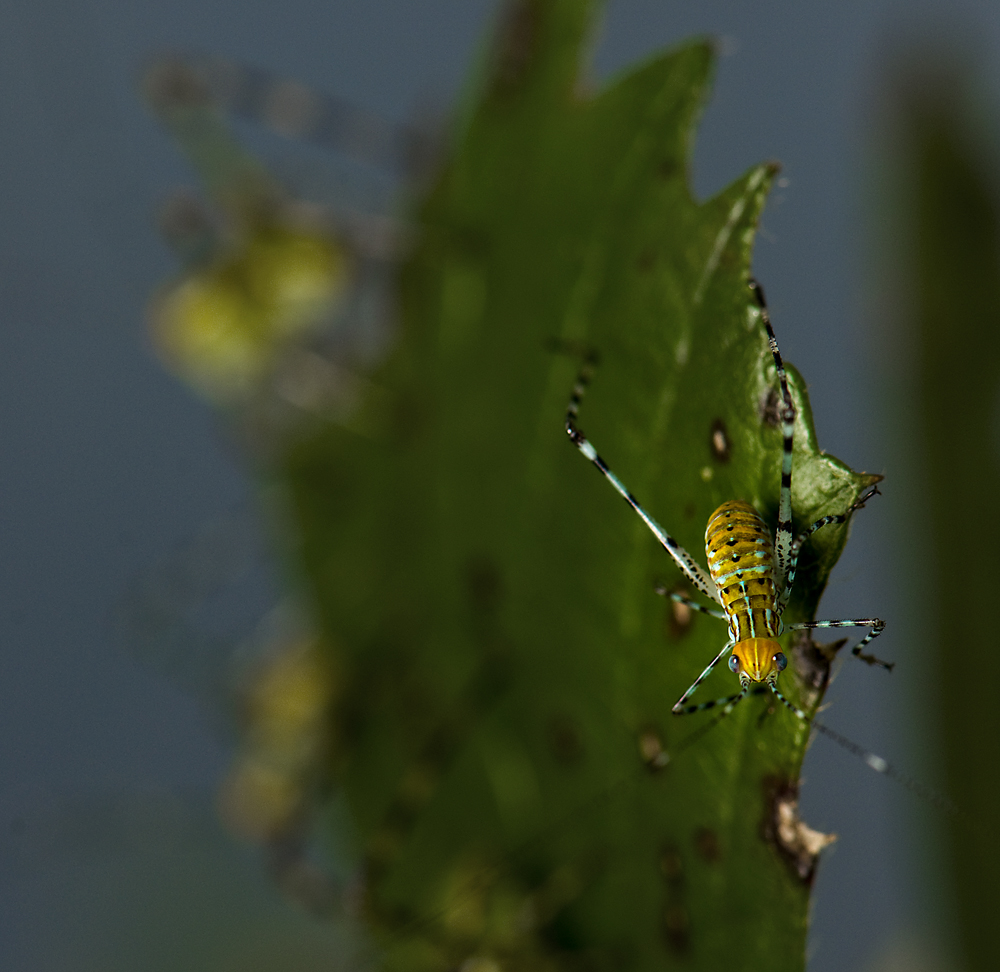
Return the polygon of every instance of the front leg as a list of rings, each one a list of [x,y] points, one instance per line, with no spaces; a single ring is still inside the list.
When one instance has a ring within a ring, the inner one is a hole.
[[[733,643],[730,639],[706,668],[683,694],[672,707],[672,713],[676,715],[686,714],[711,708],[718,704],[728,702],[734,704],[737,697],[742,697],[743,692],[740,695],[692,706],[685,707],[686,702],[705,679],[713,670],[726,653],[731,651]]]

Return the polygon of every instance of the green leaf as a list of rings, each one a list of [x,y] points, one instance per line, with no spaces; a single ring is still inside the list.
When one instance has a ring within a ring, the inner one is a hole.
[[[775,167],[760,165],[704,204],[692,200],[687,179],[692,133],[712,68],[711,45],[701,41],[656,58],[594,95],[580,79],[580,55],[597,5],[576,0],[524,0],[509,7],[441,176],[413,216],[419,242],[400,275],[398,342],[350,420],[309,426],[277,445],[268,483],[289,501],[287,551],[291,577],[311,601],[337,680],[330,767],[351,823],[363,885],[360,912],[380,935],[387,968],[402,970],[589,969],[802,969],[810,883],[820,838],[798,823],[794,805],[808,728],[770,697],[749,699],[713,728],[707,715],[673,719],[669,708],[726,641],[725,624],[701,615],[681,624],[653,586],[682,587],[680,572],[641,522],[567,440],[562,422],[579,361],[551,347],[593,347],[602,358],[579,420],[608,463],[699,561],[708,514],[728,498],[752,502],[773,526],[777,514],[781,441],[773,422],[774,370],[758,310],[747,285],[753,234]],[[848,508],[872,481],[817,450],[804,384],[789,372],[797,410],[793,497],[796,527]],[[830,525],[805,546],[789,618],[810,618],[847,531]],[[801,642],[781,680],[788,695],[812,712],[828,671]],[[702,690],[705,700],[735,691],[735,679],[720,670]]]
[[[383,934],[389,968],[445,970],[476,956],[505,968],[802,968],[812,856],[776,838],[778,809],[791,810],[808,731],[792,714],[749,702],[684,750],[681,745],[699,721],[671,719],[670,706],[725,642],[724,624],[701,616],[681,635],[670,633],[670,609],[652,590],[657,581],[677,586],[680,573],[642,524],[566,440],[562,422],[577,362],[546,349],[551,337],[593,345],[602,359],[580,421],[612,467],[687,548],[701,555],[707,516],[724,499],[747,499],[775,522],[781,435],[762,418],[775,382],[762,325],[747,288],[751,241],[774,167],[761,165],[704,205],[692,200],[686,179],[692,128],[710,72],[711,46],[699,42],[653,60],[591,98],[576,77],[586,4],[517,4],[500,36],[488,76],[452,157],[418,215],[421,242],[402,274],[402,330],[393,356],[376,378],[381,393],[355,429],[332,427],[293,448],[283,473],[293,494],[298,559],[343,678],[339,778],[354,821],[367,883],[364,913]],[[799,406],[793,496],[797,526],[848,507],[874,478],[857,475],[817,449],[802,382],[792,373],[793,393]],[[791,616],[810,617],[846,533],[831,526],[807,548]],[[789,670],[784,684],[810,710],[818,701]],[[730,448],[727,462],[712,454],[712,431],[721,420]],[[677,756],[659,773],[644,765],[658,747]],[[728,695],[734,685],[720,673],[703,692]]]

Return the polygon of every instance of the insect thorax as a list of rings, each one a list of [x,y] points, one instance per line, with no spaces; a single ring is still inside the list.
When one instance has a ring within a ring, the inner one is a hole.
[[[723,608],[728,618],[732,640],[736,642],[757,638],[777,638],[780,623],[773,572],[774,554],[769,530],[757,510],[746,502],[736,500],[724,503],[710,516],[706,530],[706,554],[710,574],[720,593]]]

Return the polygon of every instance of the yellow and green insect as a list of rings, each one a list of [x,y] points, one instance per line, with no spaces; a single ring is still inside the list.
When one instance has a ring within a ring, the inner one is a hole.
[[[753,506],[742,500],[730,500],[719,506],[709,518],[705,536],[708,572],[652,517],[610,469],[576,424],[580,403],[593,373],[593,359],[585,361],[570,399],[565,424],[569,437],[641,518],[691,583],[702,593],[720,605],[722,609],[708,608],[675,592],[669,596],[686,607],[728,622],[729,640],[671,708],[676,716],[722,707],[724,717],[748,694],[770,691],[802,721],[810,721],[805,712],[786,697],[778,687],[778,677],[788,664],[777,640],[785,630],[867,627],[869,631],[852,649],[853,656],[891,671],[892,665],[862,651],[884,629],[886,623],[878,618],[807,621],[784,626],[781,618],[790,597],[802,546],[816,531],[829,524],[843,524],[879,490],[873,485],[844,513],[824,516],[796,536],[793,531],[791,496],[793,436],[796,413],[761,286],[752,278],[748,284],[767,334],[781,395],[780,421],[783,439],[778,521],[773,541],[763,518]],[[728,653],[730,670],[740,678],[740,692],[700,704],[687,705],[689,698]],[[878,770],[883,761],[875,757],[866,761]]]

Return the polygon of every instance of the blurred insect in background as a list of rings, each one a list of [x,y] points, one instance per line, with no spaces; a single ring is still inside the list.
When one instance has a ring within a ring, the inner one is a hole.
[[[295,82],[279,81],[265,72],[222,59],[168,57],[151,64],[142,80],[146,99],[198,173],[207,199],[182,190],[164,207],[160,222],[165,238],[181,259],[183,270],[154,300],[151,317],[155,344],[168,366],[214,402],[252,414],[257,425],[299,413],[320,412],[335,418],[349,415],[363,382],[360,376],[385,350],[392,328],[395,271],[408,245],[404,223],[387,214],[400,198],[403,183],[429,167],[431,138],[381,120],[342,101],[322,96]],[[286,136],[310,140],[345,156],[353,184],[340,192],[337,201],[307,201],[286,189],[231,133],[224,111],[261,123]]]
[[[153,340],[166,365],[208,399],[234,416],[252,445],[266,448],[271,432],[312,416],[349,423],[356,400],[371,391],[362,375],[383,355],[392,336],[396,271],[407,250],[409,230],[392,214],[406,191],[432,164],[433,138],[264,71],[219,58],[171,56],[152,63],[142,79],[145,98],[194,167],[204,188],[204,199],[185,189],[162,208],[161,231],[182,262],[182,271],[154,299],[151,311]],[[268,556],[253,517],[244,513],[206,527],[177,554],[136,580],[117,612],[116,626],[127,647],[239,725],[236,756],[219,794],[220,811],[231,830],[262,847],[275,883],[315,913],[339,912],[350,876],[341,878],[330,855],[317,855],[314,824],[330,808],[330,768],[336,750],[334,653],[321,645],[300,611],[276,601],[273,586],[261,597],[259,573]],[[306,192],[286,189],[229,130],[228,115],[338,154],[342,163],[337,174],[326,167]],[[258,605],[250,634],[245,610],[235,624],[240,633],[211,632],[239,587],[246,595],[248,579],[255,592],[240,602]]]

